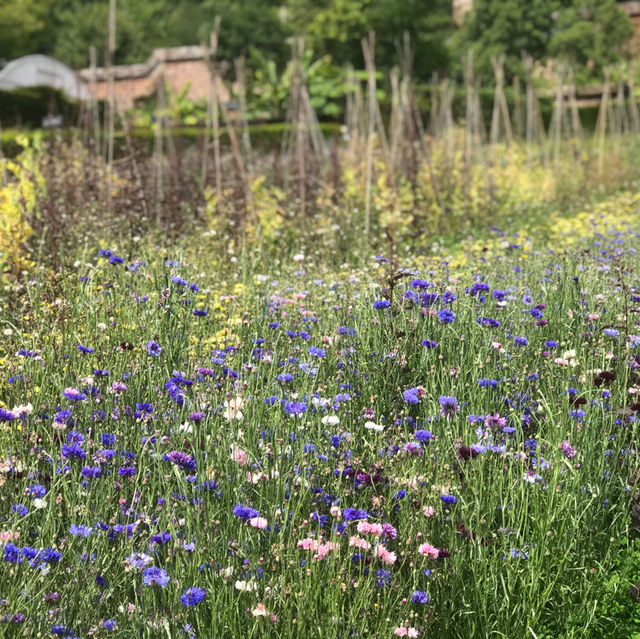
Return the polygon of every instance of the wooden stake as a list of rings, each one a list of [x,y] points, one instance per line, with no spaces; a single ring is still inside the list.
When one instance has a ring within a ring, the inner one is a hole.
[[[598,146],[598,172],[602,176],[604,160],[605,140],[609,106],[610,78],[610,71],[607,67],[604,72],[605,78],[603,90],[598,118],[597,129],[599,141]]]
[[[373,151],[376,109],[376,85],[375,70],[373,64],[368,64],[368,123],[367,140],[366,163],[365,192],[365,227],[364,232],[367,239],[369,235],[370,225],[371,194],[373,163]],[[368,41],[362,38],[362,46],[364,58],[366,63],[368,59],[373,63],[373,56],[375,48],[375,33],[371,30]]]
[[[114,78],[113,61],[116,43],[116,0],[110,0],[109,7],[108,38],[107,69],[108,91],[108,113],[107,142],[108,147],[107,152],[107,186],[108,192],[107,197],[109,213],[112,213],[113,164],[114,156],[114,141],[115,107]]]

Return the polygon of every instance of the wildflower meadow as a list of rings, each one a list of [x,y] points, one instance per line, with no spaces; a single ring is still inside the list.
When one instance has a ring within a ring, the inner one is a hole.
[[[271,260],[249,247],[236,253],[225,270],[210,267],[210,254],[190,241],[169,248],[146,241],[77,248],[76,260],[63,266],[34,268],[22,288],[5,287],[0,318],[0,635],[4,637],[281,637],[594,638],[640,637],[637,602],[640,559],[638,496],[638,429],[640,413],[640,289],[637,252],[640,245],[640,199],[624,193],[530,234],[493,230],[484,238],[447,249],[373,254],[348,262],[326,260],[310,246],[292,246]]]

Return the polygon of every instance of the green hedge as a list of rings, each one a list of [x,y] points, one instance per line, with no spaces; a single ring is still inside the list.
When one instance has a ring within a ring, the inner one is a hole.
[[[78,117],[78,104],[68,100],[62,92],[46,87],[32,87],[18,89],[11,91],[0,91],[0,122],[3,128],[17,127],[34,128],[39,128],[44,117],[51,113],[63,115],[65,126],[76,125]]]

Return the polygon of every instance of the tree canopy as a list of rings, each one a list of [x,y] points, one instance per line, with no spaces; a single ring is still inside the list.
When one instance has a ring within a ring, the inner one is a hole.
[[[522,71],[522,52],[543,63],[550,59],[562,59],[572,64],[581,79],[601,77],[603,67],[621,62],[634,29],[628,16],[614,0],[477,0],[459,27],[452,22],[452,0],[117,0],[117,35],[115,63],[143,62],[155,47],[197,44],[207,41],[217,15],[221,20],[218,57],[230,60],[257,50],[281,72],[290,56],[289,36],[303,35],[316,56],[331,60],[332,65],[363,67],[361,40],[372,30],[376,32],[376,63],[381,70],[403,62],[399,47],[405,32],[410,34],[415,76],[427,80],[433,72],[461,76],[461,58],[473,48],[477,74],[486,82],[493,82],[491,58],[499,53],[505,53],[507,77]],[[98,53],[98,64],[104,64],[107,38],[108,0],[1,0],[0,22],[3,26],[3,37],[0,41],[0,61],[31,53],[46,53],[77,69],[88,65],[89,49],[93,45]]]

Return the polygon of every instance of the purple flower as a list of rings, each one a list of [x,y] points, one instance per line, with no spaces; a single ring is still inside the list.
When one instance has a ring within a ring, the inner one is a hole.
[[[81,401],[86,399],[86,396],[77,389],[69,387],[69,388],[64,389],[63,393],[62,393],[64,397],[70,400]]]
[[[448,309],[443,309],[438,312],[438,318],[441,323],[451,323],[455,320],[456,314],[452,311]]]
[[[193,587],[185,590],[180,598],[181,603],[186,607],[194,606],[201,602],[204,598],[207,591],[197,587]]]
[[[63,457],[67,458],[71,458],[84,459],[86,456],[86,452],[83,448],[76,444],[64,444],[61,448],[61,453]]]
[[[418,441],[422,443],[425,443],[429,441],[433,436],[431,432],[430,431],[421,429],[416,431],[415,436]]]
[[[571,446],[568,440],[566,440],[561,444],[561,448],[564,455],[569,459],[571,459],[575,457],[577,453],[577,450]]]
[[[153,561],[152,557],[150,555],[143,553],[135,553],[126,557],[126,562],[133,567],[139,570],[144,568]]]
[[[403,391],[403,398],[406,403],[413,404],[419,404],[419,392],[420,392],[418,388],[411,388]]]
[[[247,521],[260,515],[259,511],[250,507],[245,507],[239,504],[234,507],[232,511],[234,515],[238,517],[244,521]]]
[[[491,415],[486,415],[484,422],[485,427],[490,429],[493,428],[503,428],[507,425],[507,421],[506,417],[502,417],[498,414]]]
[[[449,418],[456,414],[460,409],[456,398],[451,396],[440,396],[439,400],[441,411],[441,416]]]
[[[351,508],[345,508],[343,512],[343,516],[345,520],[350,521],[359,520],[368,518],[368,514],[366,510]]]
[[[162,347],[156,342],[152,340],[149,340],[146,344],[146,348],[148,353],[154,357],[159,355],[162,351]]]
[[[142,571],[143,583],[148,586],[158,585],[164,588],[168,583],[170,579],[166,571],[160,568],[154,567],[150,567],[152,568],[147,568]]]
[[[392,576],[391,572],[385,569],[378,569],[376,573],[377,577],[377,585],[380,587],[384,587],[389,585],[391,581]]]
[[[33,484],[27,488],[26,492],[34,498],[41,498],[45,496],[47,492],[45,487],[41,485],[37,484]]]
[[[188,454],[184,452],[178,451],[172,451],[171,453],[165,454],[163,458],[165,461],[169,461],[184,470],[195,471],[196,469],[196,463],[194,458]]]
[[[168,544],[171,539],[171,534],[165,531],[153,536],[151,539],[150,545],[155,544],[162,546]]]

